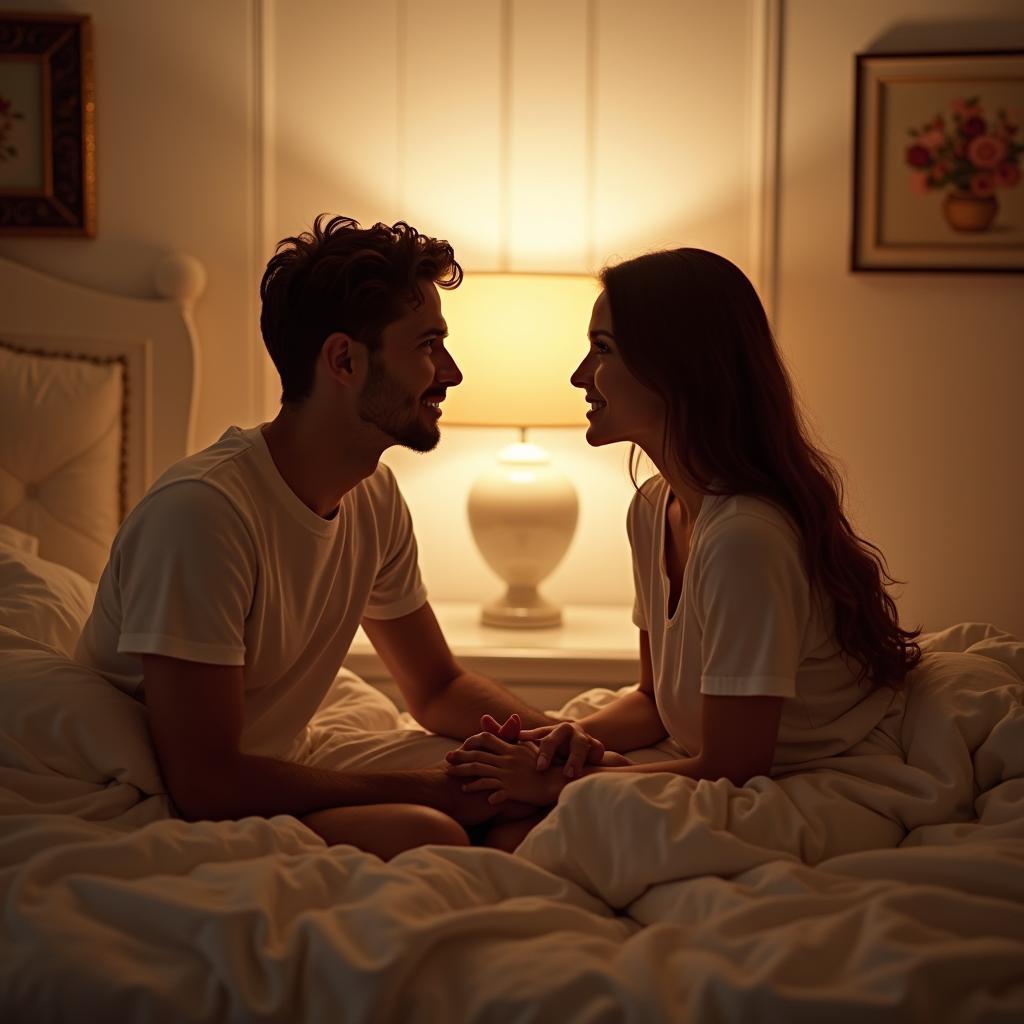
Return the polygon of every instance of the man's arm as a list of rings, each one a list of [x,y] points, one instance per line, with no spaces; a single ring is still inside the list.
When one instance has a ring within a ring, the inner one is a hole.
[[[175,805],[185,819],[236,819],[251,815],[268,817],[278,814],[304,815],[327,808],[386,803],[417,803],[444,811],[465,826],[489,819],[494,811],[476,794],[463,794],[456,781],[447,777],[443,769],[366,773],[323,770],[261,756],[245,755],[239,749],[244,717],[244,667],[195,663],[156,655],[142,655],[149,726],[163,777]]]
[[[525,728],[551,724],[552,720],[541,711],[520,700],[494,681],[478,674],[464,671],[455,659],[442,633],[430,605],[426,604],[409,615],[387,620],[365,618],[362,623],[363,628],[402,693],[410,713],[426,730],[460,740],[479,732],[482,714],[488,713],[502,720],[515,713],[519,715]]]

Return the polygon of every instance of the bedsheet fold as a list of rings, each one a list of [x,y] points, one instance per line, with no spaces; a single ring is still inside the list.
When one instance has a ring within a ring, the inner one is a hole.
[[[349,846],[328,849],[293,817],[191,824],[170,818],[139,705],[48,652],[0,630],[0,1016],[6,1021],[284,1021],[337,1019],[362,1024],[417,1021],[636,1022],[697,1019],[729,1022],[1020,1021],[1024,1008],[1024,646],[989,626],[967,624],[928,638],[926,657],[892,715],[852,754],[741,788],[656,774],[633,778],[602,776],[568,786],[560,804],[513,856],[482,849],[420,848],[386,864]],[[345,677],[322,719],[344,733],[370,721],[404,758],[422,739],[404,740],[399,712],[358,681]],[[340,756],[322,733],[311,740],[310,758]],[[605,691],[573,702],[577,713],[612,696]]]

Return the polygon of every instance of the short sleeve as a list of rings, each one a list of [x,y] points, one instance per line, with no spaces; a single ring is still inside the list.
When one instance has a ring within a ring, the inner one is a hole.
[[[427,601],[427,592],[422,580],[418,562],[418,551],[411,516],[390,469],[383,466],[386,475],[385,506],[377,511],[386,525],[382,535],[382,555],[364,615],[372,619],[391,619],[407,615],[421,607]]]
[[[632,612],[632,621],[640,630],[649,631],[648,618],[643,603],[643,598],[646,593],[643,581],[643,575],[640,570],[640,558],[642,557],[637,548],[637,534],[635,521],[638,514],[638,502],[643,499],[639,490],[634,496],[630,504],[626,521],[626,529],[631,551],[631,555],[634,583],[634,596]]]
[[[199,480],[179,481],[150,494],[130,516],[118,540],[112,561],[121,601],[121,631],[117,646],[118,653],[154,654],[217,665],[245,665],[244,629],[255,591],[257,560],[248,530],[230,500],[216,488]]]
[[[702,627],[701,690],[702,694],[795,697],[795,680],[810,614],[809,586],[796,533],[789,527],[755,515],[743,514],[732,517],[713,530],[703,541],[697,561],[696,599]]]

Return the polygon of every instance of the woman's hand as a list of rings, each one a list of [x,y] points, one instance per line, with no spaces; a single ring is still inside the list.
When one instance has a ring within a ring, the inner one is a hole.
[[[584,763],[601,764],[605,753],[604,745],[588,733],[578,721],[564,721],[519,732],[519,739],[537,743],[538,753],[536,769],[542,772],[559,757],[565,757],[563,773],[566,778],[571,779],[580,776]]]
[[[503,724],[499,722],[492,716],[486,713],[482,716],[480,722],[481,732],[468,737],[457,750],[468,750],[477,749],[477,742],[481,736],[492,734],[509,743],[517,743],[522,729],[522,724],[519,715],[512,713]]]
[[[634,763],[627,757],[618,753],[606,750],[600,763],[605,767],[620,767],[630,765]]]
[[[486,732],[469,738],[462,747],[446,755],[448,774],[460,780],[467,779],[461,789],[466,793],[490,792],[488,803],[496,805],[510,799],[540,807],[547,807],[556,803],[560,792],[567,780],[557,768],[538,771],[538,748],[532,743],[508,743],[492,733]]]

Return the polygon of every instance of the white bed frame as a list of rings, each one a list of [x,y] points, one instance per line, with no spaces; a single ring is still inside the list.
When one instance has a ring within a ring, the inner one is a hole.
[[[154,273],[155,299],[128,298],[69,283],[0,257],[0,339],[31,352],[119,358],[125,366],[126,404],[123,421],[126,428],[123,494],[129,509],[139,500],[156,475],[191,450],[197,377],[197,339],[191,312],[205,285],[205,270],[195,258],[176,252],[159,261]],[[37,429],[35,424],[25,424],[25,430]]]

